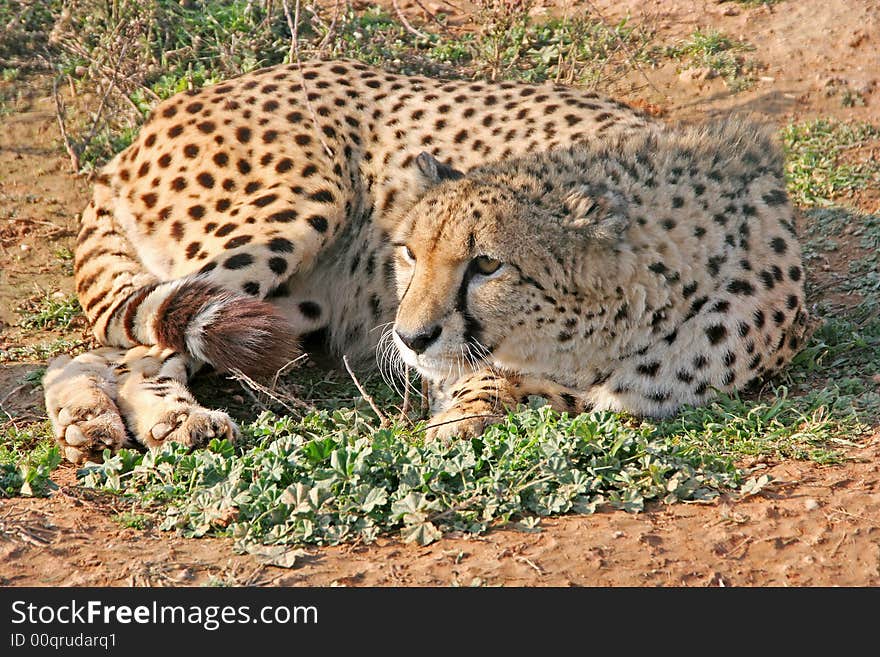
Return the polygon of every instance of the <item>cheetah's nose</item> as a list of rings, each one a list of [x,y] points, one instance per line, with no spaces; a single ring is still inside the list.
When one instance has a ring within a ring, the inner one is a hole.
[[[395,330],[398,337],[406,346],[417,354],[422,354],[431,344],[435,342],[442,332],[442,328],[439,324],[412,335],[403,333],[396,329]]]

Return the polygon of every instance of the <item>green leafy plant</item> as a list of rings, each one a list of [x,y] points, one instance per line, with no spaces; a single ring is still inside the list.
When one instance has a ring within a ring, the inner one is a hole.
[[[744,42],[735,40],[717,30],[705,30],[697,29],[686,40],[665,49],[666,56],[677,59],[684,59],[688,68],[701,67],[708,69],[713,74],[721,76],[732,91],[741,91],[750,87],[755,81],[756,63],[744,57],[744,53],[754,50],[752,46]]]
[[[826,206],[855,191],[880,184],[880,163],[869,158],[847,158],[848,154],[870,146],[880,140],[880,128],[867,123],[849,123],[826,119],[818,119],[790,125],[782,129],[782,136],[787,153],[786,168],[789,191],[796,203],[806,206]]]
[[[50,479],[52,473],[61,461],[61,453],[51,440],[48,423],[43,423],[20,429],[13,423],[9,423],[0,429],[0,497],[23,496],[41,496],[47,494],[57,486]]]
[[[192,452],[174,444],[146,454],[123,450],[100,465],[90,464],[79,472],[81,483],[143,501],[167,505],[159,526],[189,536],[232,535],[240,544],[331,544],[356,540],[371,541],[381,534],[395,532],[405,540],[429,544],[451,529],[478,534],[499,523],[570,512],[591,513],[601,506],[639,512],[648,501],[709,500],[740,485],[743,474],[733,466],[733,458],[757,452],[830,459],[829,441],[842,424],[823,416],[819,406],[801,405],[782,396],[772,406],[750,405],[734,398],[687,412],[677,420],[658,423],[636,422],[615,413],[584,414],[573,419],[544,408],[519,410],[474,440],[423,444],[417,427],[394,426],[377,430],[371,418],[356,410],[316,411],[299,420],[265,413],[245,429],[245,438],[239,447],[215,440],[206,451]]]
[[[83,316],[82,310],[78,300],[75,296],[58,296],[46,294],[37,299],[31,300],[22,306],[18,311],[23,315],[20,324],[23,328],[34,329],[55,329],[64,330],[69,328],[74,321]]]

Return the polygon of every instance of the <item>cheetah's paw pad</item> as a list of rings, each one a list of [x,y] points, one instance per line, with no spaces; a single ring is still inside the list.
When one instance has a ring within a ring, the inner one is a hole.
[[[65,457],[70,461],[77,464],[87,461],[101,462],[103,450],[108,449],[113,453],[126,443],[127,433],[123,422],[115,405],[109,398],[99,400],[98,404],[91,406],[74,405],[61,407],[54,423],[55,437]]]
[[[166,412],[150,430],[144,441],[148,447],[156,447],[167,442],[176,442],[192,448],[201,448],[207,446],[212,439],[227,439],[234,442],[238,437],[239,431],[236,425],[226,413],[202,408],[188,408]]]

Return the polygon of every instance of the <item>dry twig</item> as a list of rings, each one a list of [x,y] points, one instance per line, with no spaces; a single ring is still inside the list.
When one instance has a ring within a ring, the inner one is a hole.
[[[302,63],[299,54],[299,42],[297,29],[299,25],[301,4],[300,0],[296,0],[293,17],[291,14],[287,0],[282,0],[282,5],[288,25],[291,29],[292,39],[290,51],[290,62],[296,62],[300,78],[304,100],[316,130],[318,139],[328,157],[333,158],[334,153],[325,140],[313,106],[309,98],[309,89],[302,68]]]
[[[348,373],[361,395],[370,406],[380,420],[380,426],[384,428],[391,424],[387,417],[378,407],[371,395],[368,394],[355,375],[350,366],[347,355],[343,355],[343,363]]]
[[[637,61],[637,59],[631,51],[623,38],[612,28],[610,24],[601,12],[591,0],[587,0],[588,5],[607,29],[614,33],[624,51],[626,52],[629,63],[635,67],[655,93],[662,95],[660,91],[654,84]]]
[[[392,4],[398,17],[406,30],[418,38],[427,38],[427,35],[415,28],[407,19],[400,8],[396,0],[392,0]]]
[[[405,381],[403,401],[400,413],[400,417],[401,421],[407,419],[410,408],[410,390],[411,386],[409,382],[410,381],[409,377],[410,373],[408,365],[406,366],[404,372]]]
[[[422,377],[422,389],[420,409],[420,417],[427,417],[429,410],[429,387],[428,380]]]
[[[74,174],[79,173],[81,167],[79,156],[70,139],[66,129],[65,120],[65,116],[66,112],[58,90],[58,86],[60,75],[53,81],[53,92],[56,109],[56,115],[62,139],[66,150],[70,158]]]
[[[244,384],[244,391],[259,405],[265,407],[262,401],[255,395],[253,391],[261,393],[280,405],[290,412],[295,414],[301,411],[310,412],[314,410],[314,407],[293,397],[288,397],[286,400],[276,394],[274,390],[258,383],[238,369],[233,369],[230,372],[236,380]]]

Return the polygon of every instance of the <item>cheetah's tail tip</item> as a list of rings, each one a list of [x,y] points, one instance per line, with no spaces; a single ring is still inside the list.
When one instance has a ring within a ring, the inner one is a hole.
[[[198,279],[191,279],[179,287],[165,306],[156,324],[158,342],[163,345],[189,354],[223,371],[239,370],[248,376],[258,378],[270,376],[286,365],[300,353],[297,336],[287,321],[272,304],[236,293]]]

